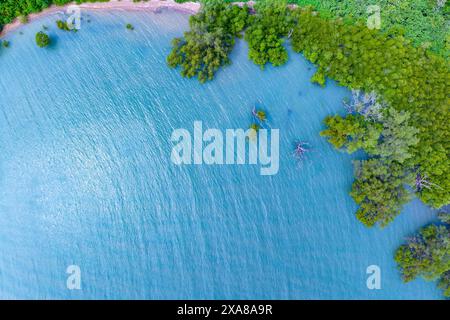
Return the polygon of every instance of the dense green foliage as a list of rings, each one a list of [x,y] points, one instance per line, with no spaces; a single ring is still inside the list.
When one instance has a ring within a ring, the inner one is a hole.
[[[45,33],[42,31],[41,31],[37,33],[35,37],[36,43],[39,47],[43,48],[48,46],[49,45],[51,41],[49,36]]]
[[[359,149],[363,149],[368,152],[375,153],[375,149],[378,143],[382,129],[382,125],[378,123],[366,121],[362,115],[354,114],[356,115],[350,115],[345,118],[338,116],[325,118],[325,124],[329,128],[321,132],[321,135],[329,138],[329,142],[336,148],[344,148],[351,154]]]
[[[395,161],[402,164],[412,157],[412,149],[418,144],[419,140],[416,135],[420,132],[415,128],[409,125],[410,116],[408,112],[398,111],[394,108],[386,109],[386,113],[381,121],[383,125],[383,129],[381,133],[381,140],[380,142],[373,152],[371,150],[367,150],[368,153],[378,155],[390,161]]]
[[[66,21],[58,20],[56,22],[57,27],[61,30],[65,31],[69,31],[73,30],[69,27],[69,25]],[[72,29],[75,30],[77,29]]]
[[[445,297],[450,297],[450,271],[446,271],[448,272],[445,272],[440,276],[438,284],[438,287],[443,290],[443,293]]]
[[[312,83],[315,83],[321,86],[321,87],[325,87],[326,81],[326,77],[324,72],[320,67],[312,77],[311,80]]]
[[[283,45],[284,39],[293,25],[291,20],[289,19],[290,11],[286,6],[286,2],[280,1],[264,1],[260,1],[255,7],[256,13],[249,18],[249,26],[246,31],[245,38],[249,45],[249,58],[256,64],[263,68],[268,62],[275,66],[279,66],[285,64],[288,59],[288,54],[286,49]]]
[[[450,47],[450,39],[448,23],[450,12],[450,2],[442,0],[288,0],[289,3],[304,7],[311,6],[320,13],[322,17],[330,19],[342,18],[347,24],[353,24],[357,21],[366,22],[375,12],[368,10],[369,6],[376,5],[380,7],[381,29],[382,32],[391,33],[402,35],[411,40],[414,45],[418,47],[421,46],[427,48],[445,57],[449,57]],[[232,2],[232,0],[226,0],[226,2]],[[187,2],[182,0],[180,2]]]
[[[414,236],[408,240],[407,244],[402,245],[397,251],[395,255],[395,260],[398,264],[404,281],[408,282],[420,277],[426,280],[439,280],[438,286],[444,290],[444,295],[450,298],[450,226],[447,222],[441,225],[430,225],[420,230],[419,234]],[[448,222],[449,213],[440,215],[442,220]]]
[[[323,19],[320,15],[309,10],[297,9],[295,13],[298,21],[292,36],[292,44],[295,51],[303,53],[306,58],[317,64],[326,75],[351,88],[362,89],[367,92],[378,92],[387,105],[391,106],[384,118],[384,128],[376,152],[366,151],[383,158],[383,164],[395,161],[402,164],[404,175],[411,171],[419,170],[426,175],[435,187],[421,190],[419,196],[425,203],[438,207],[450,202],[450,160],[448,156],[450,152],[448,124],[450,120],[450,108],[448,96],[450,75],[448,63],[443,59],[431,54],[425,50],[412,47],[404,38],[384,35],[374,30],[370,30],[364,25],[346,25],[342,21]],[[392,188],[385,182],[386,193]],[[378,207],[383,208],[384,204],[380,202]]]
[[[234,46],[236,37],[240,36],[240,32],[244,29],[247,23],[248,13],[248,7],[241,8],[237,6],[226,5],[220,1],[210,1],[205,3],[199,13],[190,17],[190,26],[191,30],[185,33],[183,38],[177,38],[172,41],[173,48],[167,59],[169,66],[174,67],[180,66],[182,75],[189,78],[197,76],[200,82],[204,82],[213,79],[216,72],[220,67],[230,63],[229,57],[228,57]]]
[[[412,40],[414,45],[427,47],[436,52],[448,57],[450,46],[450,39],[447,22],[450,14],[450,4],[448,0],[441,8],[438,0],[343,0],[339,1],[333,0],[292,0],[291,3],[295,3],[302,6],[311,5],[323,16],[330,18],[344,18],[349,22],[355,22],[355,20],[367,21],[368,17],[372,14],[367,8],[371,5],[377,5],[380,7],[381,21],[381,30],[385,32],[394,32],[397,34],[404,34],[407,38]]]
[[[394,108],[386,109],[380,121],[365,118],[362,114],[350,114],[344,118],[338,115],[333,117],[327,117],[324,122],[328,128],[320,133],[321,135],[329,138],[329,142],[339,149],[344,148],[347,152],[352,153],[361,149],[373,157],[368,160],[355,162],[356,179],[352,187],[351,196],[360,206],[357,212],[357,218],[367,226],[373,226],[378,223],[383,227],[393,220],[400,212],[404,204],[410,200],[411,196],[405,186],[407,184],[413,187],[415,181],[412,170],[405,170],[403,163],[412,156],[410,149],[418,143],[416,136],[417,130],[408,124],[409,116],[408,112],[398,112]]]
[[[249,11],[247,7],[242,8],[219,1],[208,1],[203,4],[201,12],[190,19],[190,31],[185,33],[184,38],[173,39],[173,49],[167,60],[171,67],[181,66],[183,76],[190,77],[197,76],[201,82],[211,80],[216,72],[220,67],[230,63],[228,56],[234,45],[236,37],[240,37],[240,33],[245,29],[245,38],[249,45],[249,58],[262,68],[268,63],[278,66],[284,64],[288,59],[288,55],[283,43],[290,30],[293,26],[292,21],[288,19],[290,11],[286,6],[286,2],[265,0],[258,2],[256,14],[249,16]]]
[[[399,214],[404,204],[411,200],[410,192],[405,188],[405,184],[412,181],[413,177],[405,173],[401,165],[396,162],[389,162],[383,159],[377,158],[368,160],[355,162],[355,179],[350,194],[356,203],[360,205],[356,214],[357,218],[366,226],[371,227],[377,224],[384,226],[393,221],[395,217]]]

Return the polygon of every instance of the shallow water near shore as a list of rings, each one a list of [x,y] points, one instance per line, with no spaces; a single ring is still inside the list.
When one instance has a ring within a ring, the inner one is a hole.
[[[365,228],[355,218],[356,205],[348,194],[353,180],[352,159],[358,158],[334,150],[319,134],[326,115],[345,112],[340,101],[350,93],[329,80],[324,90],[308,81],[316,68],[299,55],[290,52],[290,61],[285,67],[262,70],[248,61],[246,43],[239,41],[232,55],[233,64],[221,71],[213,82],[201,86],[195,79],[188,80],[166,66],[165,58],[170,50],[170,41],[188,28],[188,15],[166,11],[159,14],[121,11],[85,12],[80,32],[69,33],[57,30],[54,15],[35,21],[7,35],[11,48],[0,51],[0,277],[0,298],[46,298],[263,299],[440,299],[442,294],[434,285],[420,280],[403,285],[393,259],[395,249],[412,233],[425,224],[435,220],[435,213],[415,199],[395,222],[383,230]],[[204,128],[247,128],[251,122],[251,109],[256,103],[268,111],[271,127],[280,129],[280,170],[276,176],[260,176],[258,166],[175,166],[170,160],[172,130],[178,127],[192,131],[194,120],[202,121]],[[293,142],[299,139],[308,141],[312,149],[300,167],[292,157]],[[81,269],[81,290],[66,289],[66,267],[77,264]],[[380,265],[382,290],[368,290],[366,268],[371,265]],[[47,50],[36,47],[33,36],[46,24],[55,43]],[[126,30],[125,23],[133,23],[135,31]]]

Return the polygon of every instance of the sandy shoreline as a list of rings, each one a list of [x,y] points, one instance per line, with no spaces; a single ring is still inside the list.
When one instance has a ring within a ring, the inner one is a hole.
[[[198,12],[201,4],[192,2],[178,3],[172,0],[153,0],[145,2],[133,2],[133,0],[110,0],[109,2],[89,3],[85,3],[78,5],[81,9],[92,10],[112,10],[117,9],[130,11],[133,10],[153,12],[156,12],[161,9],[170,9],[189,14],[194,14]],[[68,4],[63,6],[56,6],[54,5],[38,13],[28,15],[28,21],[31,22],[46,16],[60,12],[65,12],[69,6],[74,4]],[[12,31],[17,29],[23,25],[17,18],[13,22],[4,26],[0,36],[1,37]]]

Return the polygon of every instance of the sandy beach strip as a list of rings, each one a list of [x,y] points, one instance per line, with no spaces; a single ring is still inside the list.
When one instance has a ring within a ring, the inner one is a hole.
[[[109,2],[85,3],[77,5],[82,11],[83,9],[90,10],[112,10],[116,9],[129,11],[133,10],[153,12],[156,12],[162,9],[170,9],[189,14],[196,14],[200,9],[200,4],[193,2],[177,3],[172,0],[154,0],[138,2],[133,2],[133,0],[110,0]],[[58,6],[54,5],[38,13],[28,15],[28,23],[46,16],[61,12],[66,12],[68,7],[71,5],[76,5],[76,3],[68,4],[62,6]],[[13,22],[4,26],[0,36],[1,37],[5,36],[7,33],[17,29],[23,25],[17,18]]]

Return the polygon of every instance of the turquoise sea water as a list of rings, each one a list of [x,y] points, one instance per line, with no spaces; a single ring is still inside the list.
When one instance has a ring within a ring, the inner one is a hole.
[[[246,44],[239,41],[232,55],[233,64],[219,73],[216,80],[205,85],[181,78],[177,71],[166,68],[165,57],[170,49],[170,40],[187,29],[187,16],[176,12],[148,13],[111,11],[107,12],[85,12],[81,32],[65,33],[55,28],[56,16],[46,17],[8,35],[12,47],[0,53],[0,298],[62,298],[271,299],[439,299],[441,294],[434,284],[418,280],[406,285],[402,283],[393,259],[394,252],[407,236],[435,218],[435,213],[416,200],[407,206],[401,216],[385,230],[364,228],[355,218],[356,206],[348,194],[353,179],[351,159],[359,158],[335,151],[319,134],[324,116],[344,111],[340,102],[350,92],[330,81],[324,90],[309,83],[315,68],[300,56],[292,53],[287,66],[263,71],[248,61]],[[251,120],[250,111],[256,102],[268,110],[271,126],[280,129],[280,172],[273,176],[259,176],[259,166],[175,166],[170,162],[171,134],[174,128],[192,129],[194,120],[202,120],[204,128],[247,128]],[[300,167],[292,157],[292,143],[298,139],[308,141],[313,149]],[[82,290],[69,291],[66,287],[66,267],[77,264],[81,269]],[[33,37],[43,24],[48,26],[55,45],[47,49],[38,49]],[[381,267],[382,290],[368,290],[366,268],[374,264]],[[134,32],[124,29],[129,21],[135,26]]]

